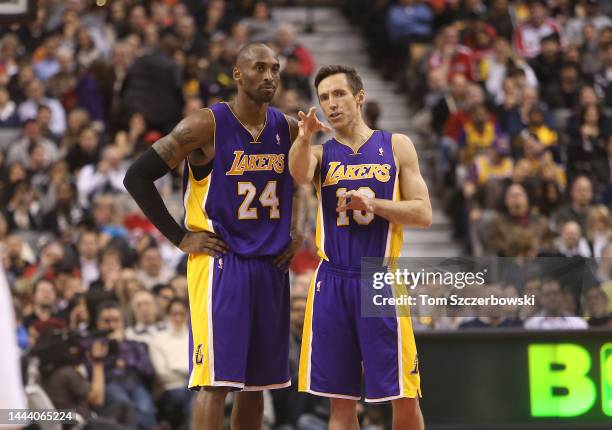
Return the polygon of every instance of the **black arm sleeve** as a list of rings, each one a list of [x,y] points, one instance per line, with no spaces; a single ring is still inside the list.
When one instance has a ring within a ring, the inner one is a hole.
[[[178,247],[185,235],[185,231],[176,222],[170,214],[154,184],[154,181],[160,178],[170,171],[169,167],[153,148],[149,148],[131,165],[127,172],[123,182],[128,191],[148,218],[158,229],[163,234],[176,246]]]

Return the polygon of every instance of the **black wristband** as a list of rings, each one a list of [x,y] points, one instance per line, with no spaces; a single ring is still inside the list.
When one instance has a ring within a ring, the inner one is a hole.
[[[176,246],[179,246],[186,233],[170,214],[154,184],[154,181],[160,178],[170,171],[170,168],[153,148],[149,148],[129,168],[124,179],[124,185],[147,217],[158,229],[163,234]]]

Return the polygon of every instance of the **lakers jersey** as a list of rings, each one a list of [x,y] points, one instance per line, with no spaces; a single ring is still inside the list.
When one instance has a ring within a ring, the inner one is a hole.
[[[335,211],[339,201],[346,192],[356,190],[372,198],[400,200],[397,169],[392,150],[391,133],[377,129],[355,154],[352,148],[333,139],[323,144],[322,158],[317,190],[319,202],[317,221],[316,239],[320,257],[332,263],[345,266],[360,267],[362,257],[399,257],[402,244],[402,226],[393,224],[381,217],[365,211],[349,210],[341,212]]]
[[[196,179],[187,161],[183,179],[185,216],[184,224],[188,231],[211,231],[219,235],[228,245],[230,250],[236,254],[249,257],[278,255],[290,242],[293,182],[287,167],[288,153],[291,143],[288,123],[283,113],[271,107],[267,108],[265,125],[256,140],[234,114],[226,103],[219,103],[210,107],[215,119],[214,143],[215,151],[211,173],[203,179]]]

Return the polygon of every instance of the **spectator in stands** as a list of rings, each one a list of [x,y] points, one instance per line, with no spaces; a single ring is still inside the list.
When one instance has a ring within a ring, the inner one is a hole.
[[[182,84],[182,78],[179,67],[174,60],[174,55],[178,48],[176,36],[168,34],[161,38],[159,50],[143,55],[135,60],[129,69],[123,85],[122,100],[124,111],[121,117],[128,118],[135,112],[141,112],[144,116],[147,124],[152,128],[158,130],[162,133],[167,133],[179,120],[183,105]]]
[[[439,132],[447,121],[448,117],[464,107],[468,92],[468,82],[463,74],[456,74],[451,77],[448,91],[438,102],[434,107],[432,113],[432,121],[431,125],[434,133]]]
[[[601,12],[599,5],[601,3],[597,0],[586,0],[583,4],[583,14],[575,16],[569,20],[566,25],[566,30],[567,38],[569,43],[581,44],[583,42],[584,30],[587,25],[592,25],[597,33],[601,31],[605,28],[612,26],[612,19]]]
[[[32,291],[32,298],[33,302],[32,307],[32,312],[24,317],[22,323],[28,331],[31,326],[40,321],[49,321],[54,315],[55,307],[57,296],[54,283],[44,278],[38,280],[33,284]]]
[[[578,104],[580,81],[580,74],[578,67],[575,63],[567,62],[562,65],[559,74],[559,80],[548,86],[544,95],[544,99],[551,109],[571,109]]]
[[[115,302],[107,302],[99,305],[97,311],[96,322],[98,330],[112,330],[109,339],[117,343],[117,353],[106,357],[104,363],[106,381],[105,396],[105,406],[110,406],[116,403],[130,402],[134,407],[137,418],[138,428],[142,430],[154,429],[156,425],[155,408],[149,388],[154,376],[154,369],[150,359],[146,344],[137,341],[127,340],[125,336],[123,318],[120,305]]]
[[[79,200],[81,205],[86,208],[91,205],[93,196],[100,193],[111,193],[118,194],[126,191],[123,183],[123,179],[127,170],[127,166],[123,159],[120,149],[113,145],[108,145],[102,152],[101,158],[97,165],[91,164],[83,166],[78,175],[77,185],[79,193]]]
[[[19,230],[25,233],[30,234],[37,230],[42,229],[43,221],[43,215],[36,191],[30,183],[26,181],[19,181],[15,186],[12,196],[9,201],[7,208],[8,212],[7,219],[10,230]]]
[[[524,71],[528,85],[534,87],[538,87],[538,79],[529,65],[521,59],[513,57],[511,46],[507,40],[499,36],[495,41],[493,53],[490,59],[485,63],[488,70],[488,76],[486,76],[486,88],[489,94],[493,96],[494,100],[499,104],[503,100],[504,92],[503,85],[504,79],[510,77],[510,72],[516,69],[520,69]]]
[[[131,308],[134,319],[134,324],[126,329],[126,338],[139,341],[150,345],[151,340],[156,336],[158,332],[166,328],[165,322],[157,322],[158,316],[157,303],[153,294],[148,290],[141,290],[135,292],[131,299]]]
[[[166,328],[153,334],[149,344],[151,357],[162,391],[159,401],[160,409],[160,419],[166,419],[174,429],[188,428],[194,399],[193,393],[187,389],[185,384],[189,377],[189,349],[184,347],[189,343],[189,335],[187,323],[188,311],[188,304],[182,299],[172,299],[168,305],[167,312]]]
[[[168,309],[168,305],[177,297],[175,290],[171,286],[167,284],[157,284],[151,289],[156,299],[158,312],[160,321],[166,318]]]
[[[520,56],[530,59],[540,54],[541,40],[545,37],[552,34],[557,34],[561,40],[562,31],[557,21],[549,17],[546,3],[542,0],[529,0],[529,20],[521,24],[515,29],[513,37],[514,46]]]
[[[471,107],[469,111],[469,120],[464,126],[460,133],[458,143],[461,151],[460,158],[463,164],[470,165],[473,161],[475,155],[484,153],[497,141],[501,138],[501,131],[483,103]]]
[[[49,98],[45,96],[45,90],[43,84],[38,80],[32,80],[27,87],[27,100],[20,104],[18,109],[20,120],[23,121],[37,117],[38,106],[44,105],[50,108],[52,113],[50,128],[54,134],[63,134],[66,128],[66,120],[64,108],[58,100],[53,98]]]
[[[558,281],[549,279],[543,282],[541,287],[539,299],[543,310],[525,321],[524,328],[529,329],[559,330],[568,329],[584,329],[589,326],[583,318],[576,316],[572,316],[563,310],[563,292]]]
[[[71,172],[75,172],[79,170],[84,166],[91,164],[97,164],[100,152],[99,141],[99,135],[93,128],[89,127],[80,130],[78,144],[70,147],[66,156],[66,161],[68,162]]]
[[[587,240],[582,236],[582,232],[579,224],[574,221],[567,221],[560,226],[559,231],[560,235],[556,241],[555,246],[557,252],[565,257],[581,256],[586,258],[591,257],[591,252]]]
[[[25,166],[30,165],[33,151],[35,147],[39,147],[42,154],[44,163],[49,164],[58,160],[60,155],[54,142],[42,136],[40,132],[40,128],[35,119],[27,119],[23,125],[23,137],[11,144],[7,154],[6,164],[11,164],[17,162]]]
[[[588,289],[584,294],[585,313],[588,318],[588,323],[590,327],[612,327],[612,314],[607,311],[609,299],[605,291],[599,287],[594,287]]]
[[[299,68],[299,59],[293,54],[291,54],[287,57],[285,66],[281,73],[281,82],[284,90],[296,90],[304,102],[309,102],[312,98],[311,86],[307,77],[300,73]]]
[[[268,4],[262,1],[257,1],[253,6],[252,16],[248,18],[243,19],[241,23],[248,29],[248,35],[251,40],[262,41],[269,41],[273,40],[275,32],[276,32],[279,24],[274,19],[269,8]]]
[[[611,222],[609,210],[605,205],[596,205],[589,209],[587,220],[587,224],[586,237],[588,241],[592,256],[595,258],[601,258],[603,249],[611,242],[612,237]]]
[[[470,49],[460,44],[458,30],[452,26],[447,26],[441,33],[440,47],[433,52],[429,59],[428,64],[429,69],[442,69],[450,80],[453,74],[462,74],[469,80],[473,80],[475,76],[472,63],[471,53]]]
[[[138,275],[141,280],[147,289],[151,289],[155,285],[161,283],[168,283],[174,274],[169,269],[169,268],[162,264],[162,260],[160,252],[158,248],[154,246],[150,246],[143,250],[139,258],[139,266]]]
[[[295,30],[290,25],[284,24],[279,27],[276,33],[275,41],[278,47],[280,55],[285,58],[289,58],[291,55],[297,58],[299,65],[298,70],[301,75],[305,77],[311,76],[314,72],[315,64],[311,54],[307,48],[295,40]]]
[[[395,43],[404,45],[405,52],[408,52],[408,48],[411,43],[418,42],[426,42],[430,40],[432,35],[432,27],[434,16],[432,10],[426,2],[417,0],[399,0],[398,3],[391,6],[388,11],[387,20],[387,27],[391,41]]]
[[[80,235],[78,241],[79,264],[82,282],[85,288],[89,289],[91,283],[99,279],[100,275],[99,268],[99,262],[98,258],[99,246],[98,242],[99,238],[98,232],[91,230],[85,230]]]
[[[553,214],[553,221],[558,227],[568,221],[574,221],[578,223],[582,231],[586,231],[587,225],[587,215],[592,203],[593,195],[593,189],[591,180],[587,177],[582,175],[575,178],[571,186],[570,193],[570,202]]]
[[[488,9],[487,21],[495,28],[499,36],[503,37],[506,40],[511,40],[513,31],[513,23],[508,0],[493,0]]]
[[[10,95],[6,87],[0,85],[0,128],[16,128],[20,126],[20,122],[17,110],[16,104],[10,99]]]

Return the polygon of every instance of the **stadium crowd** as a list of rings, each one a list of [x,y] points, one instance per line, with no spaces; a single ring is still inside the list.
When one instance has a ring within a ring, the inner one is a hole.
[[[430,192],[440,199],[453,225],[454,237],[463,244],[465,255],[480,257],[504,257],[526,274],[521,279],[503,278],[496,280],[502,288],[511,288],[512,294],[537,291],[541,314],[580,319],[537,325],[542,328],[585,327],[589,325],[610,326],[612,306],[608,261],[612,254],[610,207],[612,202],[612,140],[610,122],[612,95],[612,23],[610,2],[591,0],[430,0],[399,0],[395,2],[344,2],[347,15],[364,31],[374,64],[407,95],[416,114],[413,123],[426,149],[420,155],[435,172]],[[575,267],[582,277],[560,273],[560,267]],[[515,315],[507,316],[516,326],[524,323]],[[557,269],[543,266],[558,258]],[[487,326],[492,324],[481,321],[466,325]],[[423,327],[437,327],[435,318]]]
[[[274,104],[291,116],[314,102],[310,79],[316,67],[307,49],[296,40],[294,28],[276,19],[266,2],[247,0],[67,1],[39,0],[35,19],[31,23],[0,27],[0,253],[14,302],[19,346],[24,356],[24,377],[35,405],[75,409],[92,429],[128,429],[189,428],[194,395],[185,388],[188,375],[188,320],[186,256],[164,239],[139,211],[122,184],[129,163],[189,113],[233,95],[232,67],[237,51],[246,41],[265,41],[278,52],[283,72]],[[455,224],[455,234],[472,256],[506,256],[526,268],[537,254],[562,258],[612,257],[610,222],[612,143],[609,118],[612,71],[612,22],[596,0],[578,1],[445,0],[351,1],[345,4],[350,17],[363,28],[375,64],[407,94],[428,119],[422,133],[434,149],[436,179],[430,192],[442,197]],[[500,294],[537,293],[539,313],[550,318],[531,320],[517,308],[515,314],[467,320],[458,317],[422,318],[415,326],[421,329],[523,325],[529,328],[583,328],[589,325],[610,325],[612,265],[603,259],[587,289],[569,290],[563,282],[531,278],[504,285]],[[327,401],[297,393],[295,387],[266,393],[265,428],[323,430],[329,413]],[[317,261],[314,243],[315,196],[307,189],[310,223],[304,247],[292,262],[291,376],[295,382],[309,277]],[[156,183],[172,214],[179,220],[183,214],[181,168]],[[387,408],[360,408],[362,429],[383,429],[388,421]],[[366,105],[366,116],[373,126],[385,101]]]

